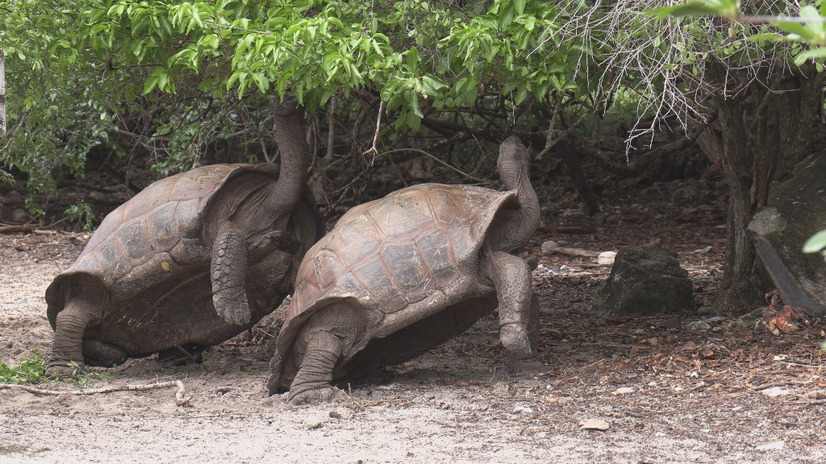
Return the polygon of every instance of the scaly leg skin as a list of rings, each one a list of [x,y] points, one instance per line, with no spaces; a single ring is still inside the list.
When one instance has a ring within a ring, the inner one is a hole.
[[[338,337],[325,330],[320,330],[311,335],[307,345],[306,351],[298,371],[290,387],[288,400],[294,405],[307,404],[314,404],[333,400],[339,392],[331,383],[333,378],[333,369],[341,354],[342,344]]]
[[[217,314],[228,323],[241,326],[250,322],[251,314],[245,291],[247,264],[247,246],[244,234],[227,221],[220,228],[214,244],[210,271],[213,295],[213,301]]]
[[[79,366],[84,365],[83,346],[83,335],[87,327],[95,323],[100,310],[92,301],[82,296],[68,300],[64,309],[57,314],[56,319],[55,331],[49,365],[47,369],[49,377],[63,377],[70,376],[75,369],[69,364],[75,363]]]
[[[487,254],[483,267],[495,286],[499,303],[498,311],[500,323],[500,339],[503,345],[508,351],[508,366],[519,371],[527,369],[534,370],[539,367],[533,359],[536,354],[538,338],[538,305],[532,291],[531,272],[525,261],[506,252],[497,251]]]
[[[341,357],[345,355],[365,333],[366,322],[363,310],[345,303],[330,304],[314,315],[306,323],[302,336],[297,337],[297,343],[306,343],[303,358],[297,361],[299,367],[290,387],[289,400],[293,405],[335,400],[345,394],[332,385],[334,368]]]

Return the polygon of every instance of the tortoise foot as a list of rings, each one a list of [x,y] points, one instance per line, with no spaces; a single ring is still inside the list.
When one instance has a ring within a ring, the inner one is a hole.
[[[203,354],[204,348],[197,345],[190,345],[180,346],[181,345],[162,351],[158,352],[158,361],[159,361],[166,365],[177,366],[183,366],[193,364],[199,364],[203,363]]]
[[[246,295],[243,288],[227,288],[221,290],[213,295],[213,301],[216,311],[220,317],[228,323],[239,326],[247,325],[251,318],[251,314]]]
[[[84,359],[87,365],[101,367],[111,367],[125,363],[128,356],[122,349],[114,345],[93,339],[83,339],[83,351]]]
[[[548,370],[544,363],[535,358],[519,358],[508,356],[506,359],[506,369],[509,374],[514,375],[536,375],[545,373]]]
[[[289,402],[293,405],[312,405],[327,402],[331,402],[342,398],[346,395],[339,389],[329,385],[327,386],[303,390],[293,394],[291,389],[289,397]]]
[[[76,379],[87,371],[87,367],[83,362],[79,362],[62,360],[53,360],[48,365],[45,370],[46,377],[52,380],[63,379]]]
[[[516,359],[526,359],[535,356],[535,351],[532,346],[531,338],[525,328],[515,323],[509,323],[500,327],[500,339],[503,346],[509,351],[509,357]]]

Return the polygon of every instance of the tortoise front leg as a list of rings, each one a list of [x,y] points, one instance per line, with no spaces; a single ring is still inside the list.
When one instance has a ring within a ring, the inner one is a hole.
[[[512,357],[518,360],[532,357],[536,354],[538,327],[538,305],[532,291],[531,274],[528,264],[524,260],[505,252],[497,251],[485,254],[482,267],[484,271],[494,284],[499,302],[498,308],[500,332],[500,340]]]
[[[213,248],[210,273],[212,285],[214,307],[218,315],[228,323],[241,326],[250,322],[251,314],[245,290],[247,266],[247,247],[245,235],[230,222],[226,221],[219,229]]]
[[[100,309],[96,303],[85,298],[80,297],[69,300],[62,311],[56,315],[55,330],[49,366],[50,373],[62,374],[61,369],[65,369],[73,361],[79,365],[84,365],[83,348],[83,336],[87,327],[96,323],[100,313]]]

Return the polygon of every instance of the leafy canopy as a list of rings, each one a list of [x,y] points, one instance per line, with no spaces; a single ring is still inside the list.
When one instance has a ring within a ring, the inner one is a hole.
[[[563,40],[556,33],[565,17],[553,2],[528,2],[524,0],[497,0],[486,10],[481,2],[461,9],[447,3],[410,0],[395,2],[358,2],[311,0],[255,2],[244,0],[221,0],[214,2],[183,2],[111,0],[89,6],[89,44],[102,59],[111,59],[118,66],[154,66],[143,87],[143,94],[158,90],[175,93],[185,83],[219,95],[225,90],[235,90],[240,97],[253,89],[264,94],[292,92],[311,113],[334,95],[361,89],[377,90],[389,110],[401,110],[400,123],[416,129],[423,116],[420,99],[430,98],[435,109],[474,104],[481,84],[496,82],[504,94],[512,94],[513,104],[518,105],[530,94],[539,101],[547,100],[551,92],[571,90],[569,52],[559,46]]]
[[[469,1],[462,8],[449,1],[402,0],[395,2],[358,2],[327,0],[227,0],[183,2],[148,0],[8,0],[0,2],[0,47],[6,52],[10,135],[0,150],[0,165],[26,173],[33,190],[50,190],[61,166],[68,166],[71,175],[82,176],[87,152],[100,146],[124,155],[114,133],[133,130],[123,116],[151,107],[143,144],[153,150],[161,139],[170,152],[190,153],[198,148],[197,142],[216,135],[196,125],[214,116],[213,132],[223,131],[232,108],[221,108],[221,118],[208,113],[214,102],[254,102],[247,96],[294,94],[311,113],[337,95],[348,96],[353,92],[376,94],[384,101],[397,130],[418,129],[425,112],[478,108],[486,95],[503,95],[500,109],[510,111],[526,101],[548,102],[562,95],[588,95],[587,81],[575,78],[583,54],[591,53],[584,36],[560,34],[578,10],[588,8],[586,1],[557,2],[517,0]],[[168,109],[159,113],[153,107],[164,106]],[[182,170],[192,166],[175,162]]]

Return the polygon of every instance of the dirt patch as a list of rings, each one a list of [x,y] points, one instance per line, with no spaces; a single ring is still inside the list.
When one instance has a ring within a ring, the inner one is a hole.
[[[821,328],[778,337],[754,330],[751,321],[714,318],[702,313],[635,317],[596,315],[588,309],[591,295],[610,270],[593,259],[554,254],[541,257],[533,282],[542,302],[540,358],[545,367],[542,373],[511,375],[506,371],[493,317],[481,321],[465,334],[416,359],[345,387],[347,401],[297,408],[286,405],[281,396],[266,397],[264,385],[280,315],[272,315],[251,330],[207,352],[205,363],[181,367],[165,365],[154,358],[132,360],[114,369],[100,370],[116,379],[91,382],[85,389],[181,380],[192,397],[187,406],[175,406],[175,388],[82,395],[41,396],[17,389],[0,389],[0,462],[199,462],[324,462],[359,463],[508,462],[531,463],[564,462],[769,462],[787,463],[826,462],[826,383]],[[542,240],[553,239],[567,246],[602,251],[655,241],[678,250],[682,265],[690,272],[699,306],[708,304],[719,280],[725,235],[719,204],[674,209],[623,202],[626,207],[610,209],[597,221],[573,211],[556,213],[528,249],[538,255]],[[84,235],[60,233],[52,235],[0,235],[0,359],[13,364],[36,349],[48,354],[52,332],[45,315],[44,290],[54,276],[69,265],[82,249]],[[585,419],[600,419],[610,426],[606,431],[582,430],[578,424]],[[692,332],[687,325],[702,319],[711,328]],[[45,384],[42,388],[73,390],[68,384]]]

